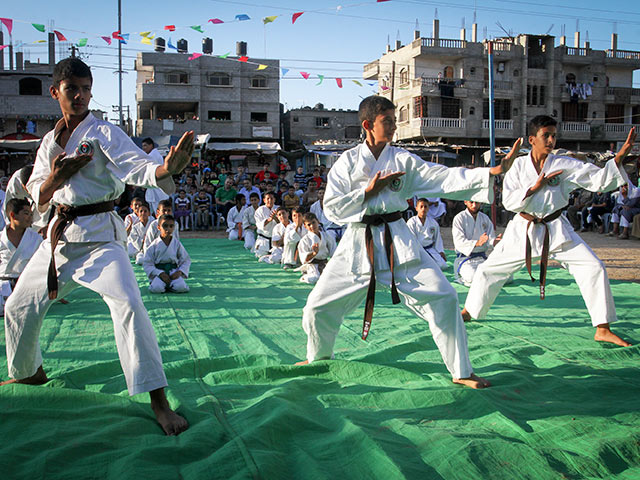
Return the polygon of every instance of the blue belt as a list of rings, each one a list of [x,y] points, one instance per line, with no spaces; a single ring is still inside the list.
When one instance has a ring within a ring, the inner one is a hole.
[[[480,257],[486,260],[487,258],[486,254],[485,252],[481,252],[471,253],[470,255],[466,256],[459,252],[456,252],[456,258],[464,258],[458,265],[458,267],[455,274],[459,274],[462,265],[467,261],[473,258],[477,258]]]

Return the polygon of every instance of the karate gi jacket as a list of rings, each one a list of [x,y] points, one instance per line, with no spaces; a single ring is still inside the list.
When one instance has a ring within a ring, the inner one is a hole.
[[[316,260],[325,260],[332,256],[336,249],[336,243],[333,237],[325,232],[320,232],[320,237],[312,232],[309,231],[300,241],[298,245],[299,258],[301,263],[311,263],[305,261],[308,254],[312,253],[312,246],[316,243],[320,246],[317,255],[313,258]]]
[[[488,254],[493,248],[493,243],[496,237],[494,228],[490,218],[484,213],[479,211],[475,219],[467,208],[454,217],[452,224],[452,234],[455,251],[467,257],[472,254],[477,253],[484,253]],[[485,232],[488,236],[488,240],[483,246],[476,246],[477,241]]]
[[[20,242],[16,248],[9,239],[5,228],[0,233],[0,277],[13,278],[18,278],[31,258],[33,256],[43,240],[41,236],[32,229],[26,229]]]
[[[409,229],[416,237],[420,243],[421,247],[426,248],[434,248],[439,253],[444,253],[444,248],[439,226],[436,220],[427,216],[423,225],[420,219],[417,215],[412,217],[406,222]]]
[[[156,238],[146,250],[143,258],[142,267],[151,281],[165,271],[156,267],[157,264],[170,263],[176,264],[176,269],[182,272],[186,278],[189,275],[191,260],[189,255],[184,247],[176,237],[172,235],[172,239],[169,245],[166,245],[160,237]]]

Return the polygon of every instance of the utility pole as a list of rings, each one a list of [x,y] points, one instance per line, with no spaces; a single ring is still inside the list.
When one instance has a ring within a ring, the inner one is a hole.
[[[71,51],[71,56],[72,58],[76,58],[76,54],[77,50],[79,52],[78,48],[74,45],[71,45],[70,49]]]
[[[118,39],[118,61],[119,69],[118,67],[119,85],[119,126],[124,129],[123,114],[122,84],[122,42]],[[120,35],[122,31],[121,20],[121,0],[118,0],[118,31]]]

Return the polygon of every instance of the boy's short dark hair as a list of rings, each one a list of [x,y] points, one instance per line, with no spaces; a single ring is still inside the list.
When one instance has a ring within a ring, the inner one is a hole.
[[[11,198],[7,203],[7,211],[16,215],[25,207],[31,208],[31,203],[25,198]]]
[[[263,200],[266,196],[270,196],[274,197],[275,200],[276,198],[276,196],[274,192],[265,192],[263,195]]]
[[[300,206],[296,206],[291,209],[291,213],[295,212],[301,215],[303,215],[306,211],[304,207]]]
[[[308,212],[303,215],[303,222],[305,223],[309,222],[309,223],[315,220],[318,221],[318,219],[316,215],[312,212]]]
[[[144,207],[148,209],[150,212],[150,205],[145,201],[141,201],[141,202],[138,208]]]
[[[280,207],[276,210],[276,214],[282,211],[289,213],[287,209],[286,208],[281,206],[282,207]]]
[[[55,65],[53,73],[53,87],[58,88],[61,82],[65,80],[69,80],[71,77],[88,78],[93,82],[91,71],[88,65],[78,58],[70,57],[60,61]]]
[[[528,136],[536,136],[539,129],[552,126],[557,127],[557,121],[553,118],[549,116],[545,115],[539,115],[533,118],[532,118],[528,125]]]
[[[171,214],[162,214],[158,219],[158,225],[159,225],[164,221],[170,220],[175,222],[175,219],[173,215]]]
[[[429,200],[427,198],[421,197],[422,198],[418,198],[416,202],[416,206],[419,203],[423,202],[429,204]]]
[[[247,198],[242,194],[237,194],[235,197],[235,203],[237,204],[241,203],[242,199],[245,198]]]
[[[360,103],[358,113],[360,124],[366,120],[374,122],[377,115],[381,114],[382,112],[396,108],[394,104],[388,99],[384,97],[376,95],[368,96]]]
[[[168,208],[172,210],[174,208],[170,199],[163,199],[165,200],[161,200],[158,204],[158,208],[162,206]]]
[[[141,143],[145,143],[150,145],[155,146],[155,144],[153,140],[149,137],[147,137],[143,139]]]
[[[256,198],[260,199],[260,195],[257,194],[259,193],[253,192],[252,193],[251,192],[249,196],[250,200],[252,198]]]

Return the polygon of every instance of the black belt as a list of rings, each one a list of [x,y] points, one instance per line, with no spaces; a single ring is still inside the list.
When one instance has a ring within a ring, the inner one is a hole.
[[[391,291],[392,303],[396,304],[400,303],[399,295],[395,284],[394,269],[394,247],[388,223],[403,219],[403,211],[399,211],[386,214],[368,215],[364,215],[362,219],[362,223],[366,224],[365,235],[365,241],[367,253],[371,268],[370,280],[367,293],[364,316],[362,339],[366,340],[370,329],[375,301],[375,289],[376,285],[374,255],[374,247],[371,226],[379,226],[384,224],[384,246],[391,273]]]

